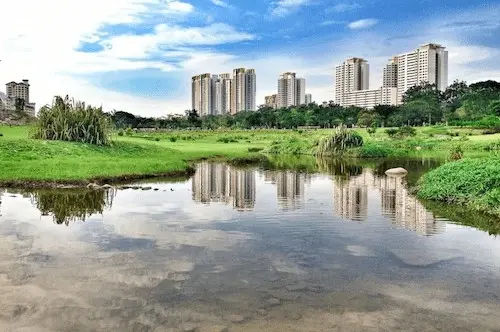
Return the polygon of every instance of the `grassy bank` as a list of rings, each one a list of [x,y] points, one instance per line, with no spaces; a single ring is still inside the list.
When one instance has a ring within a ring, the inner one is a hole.
[[[440,201],[465,205],[476,210],[500,217],[500,157],[488,157],[490,158],[467,159],[445,164],[426,174],[419,180],[417,188],[419,198]]]
[[[34,140],[30,138],[29,127],[0,127],[0,182],[47,181],[74,182],[82,182],[95,179],[107,180],[118,177],[129,178],[136,176],[159,174],[179,174],[187,170],[191,162],[198,159],[220,157],[239,160],[253,159],[252,154],[259,152],[274,154],[314,154],[319,139],[329,134],[332,130],[260,130],[174,131],[146,133],[113,134],[113,145],[101,147],[87,144],[55,141]],[[369,134],[363,129],[358,130],[365,142],[364,146],[349,151],[348,157],[393,157],[422,156],[446,158],[449,154],[450,147],[460,143],[466,157],[486,156],[494,153],[499,146],[500,135],[482,135],[478,129],[434,128],[418,128],[416,136],[408,138],[392,139],[381,128],[374,134]]]

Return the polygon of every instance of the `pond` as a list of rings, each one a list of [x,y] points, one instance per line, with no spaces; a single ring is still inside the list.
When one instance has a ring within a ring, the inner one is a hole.
[[[30,190],[0,189],[0,330],[51,330],[220,331],[445,330],[498,330],[500,323],[500,245],[498,221],[462,208],[418,201],[409,190],[421,174],[440,163],[432,160],[387,160],[366,162],[276,158],[264,165],[241,168],[222,163],[201,162],[192,178],[150,180],[105,190],[74,189]],[[385,169],[400,165],[410,171],[407,177],[386,177]]]

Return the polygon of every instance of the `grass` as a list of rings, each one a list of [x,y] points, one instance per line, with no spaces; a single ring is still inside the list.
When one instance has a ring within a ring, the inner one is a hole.
[[[121,136],[114,133],[111,146],[98,146],[81,143],[37,140],[30,138],[30,127],[25,126],[17,127],[0,126],[0,170],[0,182],[53,181],[68,182],[75,181],[102,180],[125,176],[179,173],[186,171],[192,161],[204,158],[222,157],[240,162],[246,158],[255,159],[252,155],[259,153],[275,154],[314,155],[321,138],[331,134],[333,130],[237,130],[197,131],[131,132]],[[459,132],[459,136],[440,135],[435,134],[431,138],[426,131],[433,128],[418,128],[416,136],[403,139],[390,139],[382,129],[371,135],[364,129],[356,129],[361,135],[365,143],[362,147],[348,150],[345,157],[403,157],[424,156],[445,158],[449,155],[451,144],[461,144],[465,157],[476,157],[496,154],[500,145],[500,134],[492,135],[481,135],[481,131],[469,129],[450,128],[446,129]]]
[[[462,160],[445,164],[426,174],[419,180],[417,187],[419,198],[460,204],[465,205],[476,210],[500,217],[500,157],[488,157],[490,158],[468,159]]]

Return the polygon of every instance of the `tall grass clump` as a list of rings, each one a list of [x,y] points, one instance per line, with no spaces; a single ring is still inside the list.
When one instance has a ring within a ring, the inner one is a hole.
[[[39,113],[38,121],[35,127],[34,137],[38,139],[51,140],[72,141],[100,145],[109,145],[111,134],[111,122],[107,115],[103,113],[102,108],[98,108],[86,106],[84,102],[76,102],[70,99],[66,96],[64,99],[56,96],[52,105],[42,107]]]
[[[317,149],[317,155],[320,156],[341,154],[348,149],[356,147],[359,147],[363,145],[363,138],[356,131],[348,130],[346,127],[342,126],[336,129],[332,135],[323,138],[319,141]]]

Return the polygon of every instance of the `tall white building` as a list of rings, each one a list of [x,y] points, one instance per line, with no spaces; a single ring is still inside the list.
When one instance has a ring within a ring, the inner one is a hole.
[[[343,105],[345,101],[346,94],[350,92],[369,89],[369,65],[367,61],[361,58],[352,58],[348,59],[340,65],[336,67],[335,95],[335,99],[338,104]]]
[[[305,93],[306,86],[306,82],[304,78],[297,78],[295,73],[287,72],[280,75],[278,82],[277,107],[280,108],[284,108],[292,106],[298,106],[306,104]]]
[[[438,90],[444,91],[448,85],[448,53],[443,46],[436,44],[429,43],[421,46],[416,50],[406,53],[397,56],[397,62],[398,70],[397,75],[398,101],[402,103],[402,97],[407,90],[412,87],[424,83],[435,84]]]
[[[35,116],[35,103],[30,103],[30,87],[29,80],[25,79],[18,83],[13,81],[6,84],[6,94],[0,94],[0,111],[5,110],[14,111],[17,109],[19,100],[22,100],[23,106],[23,111],[27,113],[32,116]]]
[[[398,57],[396,56],[389,60],[388,64],[386,66],[383,71],[383,87],[393,87],[397,88],[398,84]]]
[[[213,115],[220,115],[229,113],[233,114],[245,110],[256,110],[256,79],[255,70],[251,69],[235,69],[233,79],[229,73],[217,75],[212,75],[208,73],[203,74],[192,77],[192,109],[197,110],[200,116]]]
[[[192,77],[192,109],[197,111],[200,116],[204,116],[212,114],[212,104],[213,106],[212,97],[212,76],[208,73],[203,74]]]
[[[231,114],[235,114],[242,111],[252,111],[256,110],[256,74],[254,69],[237,68],[233,70],[233,76],[231,88]]]

